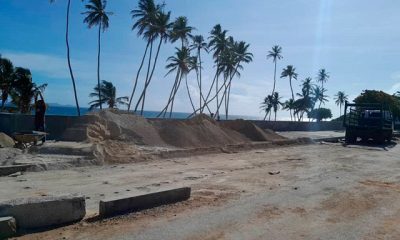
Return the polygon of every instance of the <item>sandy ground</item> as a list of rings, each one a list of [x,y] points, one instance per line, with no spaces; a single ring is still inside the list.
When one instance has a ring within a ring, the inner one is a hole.
[[[400,239],[400,204],[398,200],[400,196],[400,148],[394,144],[384,147],[344,146],[339,143],[328,143],[302,146],[283,147],[274,149],[255,150],[230,154],[225,153],[184,158],[157,160],[132,164],[108,166],[83,167],[64,170],[29,173],[14,178],[8,177],[0,177],[0,200],[35,195],[46,195],[66,193],[83,193],[87,198],[89,216],[85,221],[69,226],[40,233],[25,235],[20,239]],[[96,220],[97,202],[103,198],[149,192],[179,186],[192,186],[192,197],[189,201],[106,220]]]
[[[278,134],[291,139],[302,137],[308,137],[315,140],[323,139],[328,138],[340,137],[344,137],[345,136],[345,132],[343,131],[288,131],[284,132],[277,132]]]

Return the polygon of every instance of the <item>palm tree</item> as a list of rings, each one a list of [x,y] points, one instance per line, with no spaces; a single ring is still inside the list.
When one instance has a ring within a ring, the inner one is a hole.
[[[282,47],[278,46],[280,45],[274,45],[270,51],[268,51],[267,58],[267,59],[272,58],[274,65],[274,84],[273,86],[272,95],[274,95],[276,83],[276,76],[277,60],[279,60],[283,58],[281,54],[282,52]]]
[[[336,106],[337,104],[340,108],[340,112],[339,116],[341,116],[342,112],[341,111],[342,106],[348,99],[348,95],[344,94],[346,93],[342,91],[338,91],[338,92],[335,96],[335,100]]]
[[[82,14],[86,15],[83,23],[87,23],[89,28],[91,28],[94,26],[98,26],[98,46],[97,67],[98,93],[99,101],[99,106],[102,110],[102,102],[101,98],[102,98],[100,90],[101,89],[100,84],[100,64],[101,42],[101,31],[105,31],[109,26],[109,19],[108,15],[112,15],[114,13],[105,11],[106,7],[106,0],[89,0],[89,4],[85,5],[87,11]]]
[[[48,84],[44,84],[37,86],[32,80],[32,76],[30,70],[28,69],[17,67],[14,74],[15,82],[13,87],[10,93],[12,101],[12,103],[16,105],[21,113],[26,113],[24,114],[30,113],[32,105],[31,106],[33,97],[37,95],[39,92],[43,92],[47,85]]]
[[[267,116],[270,114],[271,114],[272,107],[273,97],[272,95],[268,95],[268,96],[264,98],[264,100],[261,104],[260,108],[265,111],[264,121],[265,121]]]
[[[5,104],[14,85],[15,81],[14,67],[12,63],[9,59],[3,58],[2,59],[0,55],[0,80],[1,100],[1,111],[5,110],[4,109]]]
[[[164,5],[155,4],[153,0],[140,0],[138,4],[138,8],[131,11],[132,19],[136,19],[135,23],[133,24],[132,29],[133,30],[137,29],[137,35],[143,37],[147,42],[147,44],[142,58],[141,63],[137,72],[133,88],[129,102],[128,107],[129,112],[131,105],[136,89],[140,73],[144,64],[144,62],[148,52],[150,44],[153,40],[153,35],[152,26],[154,26],[156,16],[162,9]]]
[[[170,95],[167,103],[158,116],[165,115],[170,107],[170,113],[169,117],[171,118],[173,109],[174,101],[176,95],[180,86],[182,78],[186,76],[189,72],[192,66],[193,57],[190,56],[190,51],[186,46],[180,49],[176,48],[176,52],[174,56],[171,56],[166,60],[170,63],[166,67],[167,70],[169,70],[167,74],[168,75],[176,70],[176,75],[174,83],[170,93]],[[189,95],[190,97],[190,92]]]
[[[285,110],[289,110],[291,119],[291,121],[293,121],[293,117],[292,112],[295,108],[295,103],[294,105],[295,101],[292,99],[290,99],[286,101],[283,104],[283,109]]]
[[[90,106],[89,110],[93,110],[95,108],[99,107],[103,104],[107,104],[109,109],[110,108],[117,108],[118,105],[124,105],[124,106],[128,105],[128,100],[130,99],[126,96],[122,97],[116,97],[116,87],[110,82],[104,80],[103,79],[101,83],[100,90],[97,85],[94,88],[94,92],[89,95],[91,97],[95,97],[96,99],[90,102]],[[98,99],[99,93],[100,92],[102,97]]]
[[[70,75],[73,87],[74,95],[77,111],[78,116],[80,116],[80,110],[77,93],[76,88],[75,80],[74,75],[72,69],[70,57],[69,35],[69,18],[70,14],[71,0],[69,0],[67,1],[66,20],[66,28],[65,37],[67,53],[67,61]],[[51,3],[55,2],[55,0],[50,0]]]
[[[278,92],[274,92],[273,96],[272,94],[272,99],[270,100],[272,100],[271,104],[274,112],[274,121],[276,121],[277,113],[277,112],[283,104],[280,100],[282,98],[278,96],[280,95],[279,94]]]
[[[289,77],[289,81],[292,95],[292,99],[294,100],[294,94],[292,86],[292,79],[297,79],[298,74],[294,71],[297,70],[291,65],[289,65],[285,68],[284,68],[281,74],[281,78],[288,77]]]
[[[188,24],[188,20],[185,16],[181,16],[177,18],[176,19],[172,25],[172,29],[170,35],[170,39],[172,43],[176,42],[177,40],[181,40],[182,47],[187,47],[188,43],[188,39],[192,37],[191,32],[191,31],[196,29],[192,27],[187,25]]]
[[[150,47],[150,54],[149,59],[146,79],[144,88],[135,107],[135,112],[137,111],[140,103],[141,103],[141,109],[140,114],[143,115],[144,106],[145,102],[145,98],[147,89],[152,79],[157,62],[162,43],[168,41],[170,29],[172,25],[170,22],[170,17],[171,13],[169,12],[166,13],[161,10],[156,13],[156,15],[153,23],[150,27],[148,31],[148,35],[151,36]],[[149,73],[151,61],[151,55],[153,42],[158,36],[159,42],[151,71]]]
[[[190,50],[197,50],[197,54],[198,64],[197,63],[196,66],[196,73],[198,72],[199,79],[198,86],[199,84],[200,100],[200,113],[202,113],[202,98],[205,101],[202,91],[202,67],[201,54],[201,50],[203,50],[207,52],[208,54],[208,48],[207,44],[204,40],[203,36],[201,35],[195,35],[192,39],[193,41],[190,47]]]
[[[325,94],[327,90],[319,86],[315,86],[313,89],[314,104],[315,103],[318,101],[319,101],[319,107],[317,108],[321,108],[321,104],[326,104],[324,103],[328,101],[328,96]]]
[[[321,87],[324,88],[324,83],[327,82],[327,81],[329,78],[330,77],[328,72],[324,69],[320,69],[318,73],[317,79],[318,80],[316,81],[321,83]]]

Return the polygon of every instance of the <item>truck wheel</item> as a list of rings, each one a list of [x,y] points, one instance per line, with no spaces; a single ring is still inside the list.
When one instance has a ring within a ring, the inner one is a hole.
[[[350,132],[346,131],[345,139],[346,143],[350,144],[355,143],[356,143],[357,139],[357,136],[356,136]]]
[[[374,139],[374,141],[378,144],[384,144],[386,139],[384,135],[379,135],[381,136],[376,136]]]

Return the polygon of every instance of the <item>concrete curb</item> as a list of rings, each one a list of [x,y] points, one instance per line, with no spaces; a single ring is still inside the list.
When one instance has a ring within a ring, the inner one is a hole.
[[[34,165],[28,164],[24,164],[22,165],[3,166],[0,166],[0,176],[7,176],[14,173],[18,172],[22,172],[26,171],[30,168],[34,167]]]
[[[16,222],[14,218],[12,217],[0,217],[0,239],[6,239],[12,237],[16,235]]]
[[[190,198],[191,188],[187,187],[183,187],[185,188],[180,188],[147,194],[129,197],[116,199],[104,200],[100,201],[99,206],[99,213],[100,217],[109,217],[121,214],[143,210],[156,207],[163,205],[170,204],[186,200]]]
[[[85,198],[81,196],[67,195],[68,196],[52,197],[36,198],[18,199],[0,203],[0,217],[4,217],[11,216],[15,218],[19,229],[31,229],[49,227],[75,222],[81,220],[86,215],[85,202]]]

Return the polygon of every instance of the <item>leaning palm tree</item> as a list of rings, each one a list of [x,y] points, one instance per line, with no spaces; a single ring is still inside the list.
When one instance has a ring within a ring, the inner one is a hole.
[[[197,74],[198,71],[199,80],[198,85],[199,85],[200,99],[200,111],[202,114],[202,99],[204,98],[202,90],[202,67],[201,54],[201,50],[203,50],[208,53],[208,48],[207,44],[204,40],[203,36],[201,35],[194,35],[192,39],[193,41],[190,47],[190,50],[197,50],[198,67],[195,69]]]
[[[77,93],[76,88],[75,80],[74,75],[72,69],[70,57],[69,35],[69,18],[70,14],[71,0],[68,0],[67,2],[66,17],[66,29],[65,36],[67,55],[67,61],[70,75],[73,87],[74,94],[77,111],[78,116],[80,116],[80,110]],[[55,2],[55,0],[50,0],[51,3]]]
[[[321,87],[324,88],[324,83],[327,82],[327,81],[329,78],[330,77],[328,72],[324,69],[320,69],[317,76],[317,82],[320,82],[321,83]]]
[[[92,110],[104,104],[108,105],[108,108],[115,108],[119,105],[127,106],[129,98],[127,96],[121,97],[116,97],[116,87],[110,82],[103,80],[102,80],[100,88],[96,85],[94,88],[94,92],[90,93],[89,97],[93,97],[97,99],[90,102],[90,106],[89,110]],[[101,99],[100,101],[98,97],[99,95],[99,91],[101,94]]]
[[[15,78],[14,67],[12,63],[9,59],[3,58],[2,59],[0,55],[0,80],[1,100],[1,111],[3,111],[5,106],[5,104],[13,87],[15,82]]]
[[[152,26],[154,26],[156,15],[160,12],[164,5],[155,4],[153,0],[140,0],[137,9],[131,10],[132,19],[136,20],[132,27],[132,30],[137,30],[137,35],[142,37],[147,42],[143,56],[139,67],[137,72],[133,88],[129,102],[128,107],[128,111],[130,110],[132,101],[134,97],[136,90],[139,76],[144,64],[144,62],[148,52],[150,44],[152,44],[154,35],[152,30]]]
[[[295,101],[292,99],[290,99],[286,101],[283,104],[283,109],[285,110],[289,110],[290,115],[291,119],[292,122],[293,120],[292,110],[293,112],[295,109]]]
[[[172,114],[175,97],[179,89],[181,82],[182,78],[188,74],[191,69],[193,59],[190,55],[190,51],[186,46],[180,49],[176,48],[176,52],[174,56],[169,57],[167,60],[170,63],[166,67],[167,71],[168,69],[167,75],[173,72],[176,72],[176,75],[174,83],[170,93],[170,95],[166,105],[162,110],[158,116],[159,118],[162,114],[164,118],[170,107],[170,112],[169,117],[171,118]],[[189,95],[190,97],[190,92]]]
[[[312,92],[314,99],[314,103],[318,102],[319,100],[319,107],[317,108],[321,108],[321,105],[324,104],[326,103],[324,102],[328,102],[328,96],[325,94],[327,90],[319,86],[315,86],[313,89],[313,94]]]
[[[102,110],[102,104],[100,88],[100,64],[101,42],[101,31],[105,31],[109,26],[109,18],[108,16],[114,13],[105,11],[106,7],[106,0],[90,0],[88,4],[84,7],[88,10],[82,14],[86,15],[85,20],[84,18],[84,23],[87,23],[89,28],[96,26],[98,26],[98,45],[97,68],[97,72],[98,88],[99,106]]]
[[[274,95],[276,83],[276,76],[277,60],[279,60],[283,58],[281,54],[282,52],[282,47],[278,46],[280,45],[274,45],[270,51],[268,51],[267,58],[267,59],[272,58],[272,60],[274,64],[274,83],[272,93],[272,95]]]
[[[264,121],[266,120],[267,116],[271,114],[272,107],[273,97],[272,95],[268,95],[268,96],[264,98],[264,100],[261,104],[260,108],[265,112]]]
[[[281,74],[281,78],[288,77],[289,79],[290,86],[292,95],[292,99],[294,100],[294,94],[292,86],[292,79],[297,79],[298,74],[295,71],[297,70],[291,65],[289,65],[285,68],[284,68]]]
[[[145,84],[140,96],[136,104],[135,109],[136,113],[141,102],[141,107],[140,114],[143,115],[145,100],[146,92],[151,81],[155,70],[160,51],[162,43],[169,41],[169,34],[172,24],[170,21],[171,12],[166,13],[160,9],[157,13],[153,23],[150,27],[147,34],[151,36],[150,53],[151,54],[153,42],[156,38],[159,38],[159,42],[151,70],[150,71],[151,58],[150,54],[149,60]]]
[[[340,108],[340,112],[339,117],[342,113],[341,110],[342,106],[348,99],[348,95],[344,94],[346,93],[342,91],[338,91],[338,92],[335,96],[335,100],[336,106],[337,104]]]

